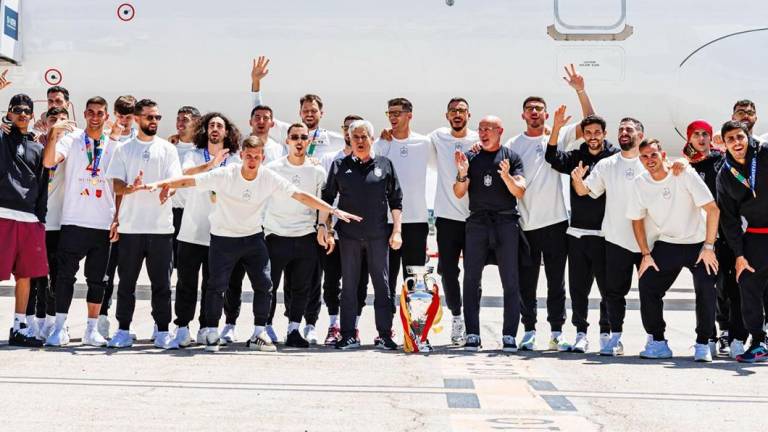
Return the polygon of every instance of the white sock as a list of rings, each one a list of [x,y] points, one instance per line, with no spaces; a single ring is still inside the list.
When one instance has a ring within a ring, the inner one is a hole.
[[[453,320],[458,321],[463,321],[463,318],[461,314],[459,315],[455,315],[453,316]]]
[[[358,329],[359,327],[360,316],[359,314],[356,318],[355,323],[355,329]]]
[[[47,326],[51,326],[55,325],[55,316],[53,315],[46,315],[45,320],[45,325]]]
[[[260,335],[262,332],[266,331],[266,327],[264,326],[254,326],[254,333],[252,333],[256,336]]]
[[[300,323],[296,322],[289,322],[288,329],[288,333],[292,332],[294,330],[298,330],[300,326]]]
[[[331,315],[329,316],[330,320],[330,327],[338,327],[338,320],[339,316],[337,315]]]
[[[26,321],[28,324],[29,325],[36,324],[36,316],[34,315],[26,315]]]
[[[18,330],[21,328],[21,324],[26,324],[26,316],[24,313],[20,314],[16,313],[14,316],[14,320],[13,325],[14,330]]]
[[[68,314],[64,313],[56,313],[55,320],[55,325],[57,329],[59,329],[63,328]]]
[[[87,327],[90,328],[94,328],[96,327],[98,322],[98,318],[88,318],[87,323]]]

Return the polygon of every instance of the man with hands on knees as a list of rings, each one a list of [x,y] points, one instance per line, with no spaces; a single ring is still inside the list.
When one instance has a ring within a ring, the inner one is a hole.
[[[665,163],[666,155],[658,140],[642,140],[639,146],[640,159],[646,171],[635,178],[626,213],[627,218],[632,220],[632,228],[642,255],[641,263],[638,272],[642,322],[646,331],[650,336],[644,349],[640,354],[640,358],[659,359],[672,357],[672,353],[664,337],[665,325],[663,318],[663,297],[684,267],[692,272],[696,301],[696,338],[694,360],[700,362],[711,362],[716,345],[709,340],[713,337],[716,303],[716,285],[718,266],[714,245],[717,237],[719,211],[711,193],[702,179],[691,167],[676,177]],[[658,234],[654,237],[655,243],[651,245],[646,236],[646,220],[658,229]]]
[[[218,325],[222,314],[224,297],[234,266],[242,260],[254,290],[253,309],[255,327],[252,335],[246,343],[249,348],[262,351],[276,351],[276,347],[267,333],[265,327],[269,313],[272,287],[269,257],[262,227],[263,207],[271,195],[281,200],[290,197],[311,208],[332,214],[344,222],[361,221],[359,217],[328,205],[311,194],[300,191],[289,181],[268,168],[262,166],[264,141],[252,135],[243,142],[241,153],[242,163],[233,163],[221,168],[192,176],[187,175],[138,186],[137,188],[151,191],[161,189],[161,199],[167,199],[167,191],[178,188],[196,187],[216,193],[217,202],[210,217],[211,231],[209,254],[210,279],[205,304],[204,319],[205,351],[218,351],[219,345]]]

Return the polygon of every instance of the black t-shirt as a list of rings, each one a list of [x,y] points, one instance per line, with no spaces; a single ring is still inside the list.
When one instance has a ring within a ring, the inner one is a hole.
[[[483,150],[478,153],[469,152],[465,153],[469,161],[469,169],[468,173],[469,183],[468,192],[470,213],[474,213],[487,211],[517,214],[517,200],[508,189],[498,172],[500,162],[505,159],[509,160],[511,176],[523,175],[523,164],[521,158],[513,151],[505,147],[493,152]]]
[[[705,183],[714,197],[717,197],[716,182],[717,175],[724,162],[724,154],[716,150],[712,150],[706,158],[696,163],[691,163],[692,168],[696,171]]]

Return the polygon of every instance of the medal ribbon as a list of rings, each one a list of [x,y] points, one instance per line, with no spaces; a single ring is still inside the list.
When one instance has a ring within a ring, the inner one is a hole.
[[[101,142],[102,143],[106,142],[103,132],[99,140],[92,145],[89,137],[88,137],[86,132],[84,132],[83,137],[86,153],[89,163],[91,166],[91,176],[95,178],[98,176],[98,168],[102,154]]]
[[[731,165],[727,159],[725,160],[725,164],[728,168],[733,176],[740,182],[748,189],[752,192],[753,195],[756,199],[756,183],[757,161],[757,155],[754,155],[751,162],[750,177],[749,179],[745,178],[736,168]]]
[[[312,140],[307,151],[307,156],[313,156],[316,147],[315,143],[319,135],[319,127],[318,127],[313,134]]]
[[[204,148],[203,151],[205,162],[210,162],[211,158],[210,154],[207,148]],[[229,158],[225,158],[219,166],[219,167],[223,167],[226,166],[228,159]]]

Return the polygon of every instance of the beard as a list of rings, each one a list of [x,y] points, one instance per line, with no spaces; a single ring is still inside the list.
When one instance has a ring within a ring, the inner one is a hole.
[[[632,150],[635,146],[634,141],[632,140],[627,143],[620,143],[620,147],[622,151],[628,151]]]
[[[145,127],[144,126],[140,126],[141,131],[146,135],[151,136],[157,135],[156,134],[157,132],[157,128],[150,128],[149,126]]]
[[[451,127],[455,132],[459,132],[463,130],[466,127],[467,123],[466,121],[462,121],[461,123],[457,124],[453,122],[451,122]]]

